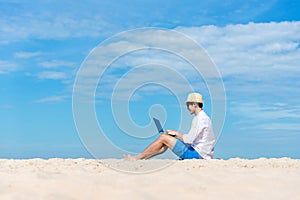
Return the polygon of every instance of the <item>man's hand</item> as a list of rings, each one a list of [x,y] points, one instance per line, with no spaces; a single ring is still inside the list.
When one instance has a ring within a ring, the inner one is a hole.
[[[179,140],[183,141],[183,134],[174,130],[166,130],[166,132],[167,134],[175,137],[176,135],[177,139],[181,139]]]
[[[172,136],[176,136],[176,134],[177,132],[173,130],[166,130],[166,132],[167,134]]]

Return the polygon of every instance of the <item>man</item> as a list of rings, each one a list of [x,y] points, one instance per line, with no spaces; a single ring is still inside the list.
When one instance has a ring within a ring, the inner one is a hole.
[[[215,139],[212,124],[210,119],[202,109],[204,101],[201,94],[197,93],[190,93],[187,98],[186,102],[187,108],[191,114],[196,115],[193,119],[190,131],[186,134],[180,133],[174,130],[167,130],[166,133],[168,134],[163,134],[156,140],[151,144],[141,153],[135,156],[127,155],[126,154],[125,159],[147,159],[157,155],[165,152],[168,148],[174,152],[180,159],[209,159],[213,158],[214,151]]]

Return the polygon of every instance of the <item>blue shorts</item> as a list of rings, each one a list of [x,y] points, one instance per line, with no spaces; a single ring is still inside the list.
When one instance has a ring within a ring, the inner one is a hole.
[[[203,159],[193,147],[189,145],[184,143],[180,140],[177,140],[174,147],[172,151],[178,156],[181,158],[179,159],[194,159],[192,158],[199,159]]]

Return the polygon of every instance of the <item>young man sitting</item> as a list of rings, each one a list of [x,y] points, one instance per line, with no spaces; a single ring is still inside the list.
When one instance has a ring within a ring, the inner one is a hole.
[[[174,152],[180,159],[209,159],[213,158],[214,151],[215,139],[214,133],[211,121],[207,114],[203,111],[202,107],[204,102],[201,94],[197,93],[190,93],[187,98],[186,102],[187,108],[191,114],[195,115],[192,121],[192,124],[190,130],[187,134],[183,134],[178,132],[174,130],[167,130],[166,133],[168,134],[163,134],[156,140],[146,148],[143,152],[139,154],[134,156],[130,155],[126,155],[124,159],[147,159],[157,155],[165,152],[168,148]]]

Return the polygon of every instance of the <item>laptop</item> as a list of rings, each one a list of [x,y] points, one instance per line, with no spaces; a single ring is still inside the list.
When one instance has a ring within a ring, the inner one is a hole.
[[[153,117],[153,119],[157,128],[157,129],[160,134],[164,134],[165,133],[161,125],[160,121],[156,118]],[[174,137],[176,136],[174,135],[170,135]]]
[[[153,119],[157,128],[158,132],[158,133],[163,134],[164,134],[164,131],[159,120],[158,119],[153,117]]]

